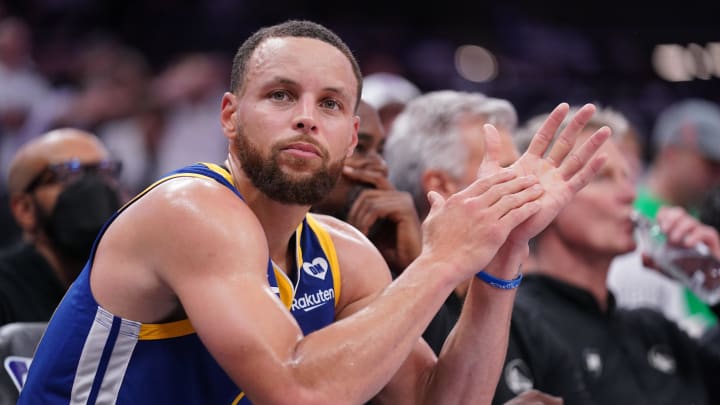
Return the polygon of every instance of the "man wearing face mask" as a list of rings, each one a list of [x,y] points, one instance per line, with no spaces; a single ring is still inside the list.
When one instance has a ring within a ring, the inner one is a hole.
[[[121,199],[116,180],[120,167],[119,163],[109,159],[109,153],[96,136],[79,130],[67,128],[52,131],[24,144],[14,157],[10,167],[8,179],[11,212],[22,231],[22,242],[0,253],[0,325],[12,322],[30,322],[47,321],[86,261],[96,235],[104,223],[120,205]]]

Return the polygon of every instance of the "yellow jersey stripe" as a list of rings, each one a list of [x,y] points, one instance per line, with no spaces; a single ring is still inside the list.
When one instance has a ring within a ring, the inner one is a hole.
[[[236,186],[234,182],[234,180],[230,172],[223,167],[219,165],[212,163],[201,162],[202,165],[204,165],[213,171],[223,176],[228,182],[234,186]]]
[[[279,267],[272,263],[274,273],[277,284],[279,290],[279,294],[281,302],[289,309],[291,309],[294,290],[287,276]]]
[[[140,331],[138,337],[139,340],[158,340],[184,336],[196,333],[192,325],[188,319],[161,324],[142,324],[140,327]]]
[[[306,218],[309,225],[317,236],[321,246],[325,252],[330,264],[330,269],[333,276],[333,285],[335,292],[335,305],[337,306],[340,298],[341,286],[339,263],[334,245],[330,236],[326,229],[323,228],[311,214],[307,214]]]

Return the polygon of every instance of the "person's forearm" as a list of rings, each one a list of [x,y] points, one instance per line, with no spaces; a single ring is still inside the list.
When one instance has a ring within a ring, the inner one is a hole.
[[[405,270],[403,274],[360,311],[323,329],[314,332],[300,341],[291,357],[296,374],[302,378],[310,390],[323,393],[323,397],[315,399],[337,403],[340,399],[367,401],[387,383],[404,362],[431,320],[451,291],[457,281],[443,274],[448,270],[444,263],[428,260],[421,257]]]
[[[470,284],[460,318],[444,345],[426,395],[425,403],[454,403],[490,403],[493,397],[507,349],[510,319],[516,290],[505,290],[494,287],[474,277]],[[500,253],[487,268],[487,272],[496,276],[509,279],[515,277],[522,262],[526,256],[524,249],[520,248],[513,253],[505,255]]]

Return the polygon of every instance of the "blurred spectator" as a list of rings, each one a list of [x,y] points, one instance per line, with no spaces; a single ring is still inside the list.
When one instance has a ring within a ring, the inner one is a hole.
[[[48,321],[69,286],[79,273],[88,257],[93,242],[102,225],[120,205],[121,199],[117,189],[117,177],[120,167],[117,162],[109,160],[109,153],[94,135],[74,129],[60,129],[48,133],[23,145],[12,161],[8,180],[11,210],[23,233],[23,242],[0,253],[0,324],[15,322]]]
[[[146,187],[154,176],[153,164],[156,160],[155,154],[162,131],[164,112],[149,90],[152,80],[150,69],[143,55],[131,48],[110,42],[96,44],[92,50],[88,50],[83,53],[83,76],[89,81],[95,83],[96,90],[89,90],[89,94],[94,92],[109,103],[102,113],[96,110],[94,116],[98,123],[92,126],[113,157],[121,161],[123,165],[121,180],[122,184],[130,189],[130,194],[134,194]],[[102,70],[97,68],[107,64]]]
[[[378,111],[382,125],[391,134],[392,123],[408,102],[421,94],[419,88],[414,84],[403,77],[392,73],[374,73],[363,78],[363,87],[362,98]]]
[[[700,207],[699,214],[699,219],[704,223],[713,227],[720,232],[720,186],[715,186],[707,193],[703,202]]]
[[[32,46],[31,35],[28,27],[22,20],[12,17],[0,21],[0,84],[0,130],[3,136],[3,154],[11,154],[18,148],[13,145],[23,140],[17,138],[34,103],[38,102],[48,91],[49,86],[45,79],[35,71],[32,59]],[[6,170],[9,163],[7,156],[3,156],[2,174],[6,175]]]
[[[398,116],[387,144],[386,153],[391,178],[398,189],[411,192],[422,219],[428,214],[429,208],[425,196],[432,190],[446,198],[475,181],[486,153],[484,124],[491,123],[499,130],[499,162],[501,166],[508,166],[517,160],[519,155],[512,142],[512,135],[518,121],[514,107],[506,100],[486,97],[482,94],[451,91],[438,91],[424,94],[409,102],[406,109]],[[579,368],[574,364],[570,354],[557,340],[553,333],[538,322],[533,308],[516,304],[512,314],[507,355],[492,404],[500,404],[532,388],[562,397],[566,404],[587,404],[590,400],[582,382]],[[448,298],[423,335],[435,352],[439,352],[459,317],[468,287],[469,281],[458,286]]]
[[[716,404],[719,398],[708,398],[706,389],[717,382],[712,379],[720,369],[720,356],[714,355],[720,342],[711,342],[711,348],[700,345],[659,313],[648,309],[624,310],[616,307],[614,297],[605,284],[612,258],[635,249],[631,214],[635,191],[631,170],[617,142],[620,135],[616,134],[616,138],[605,143],[599,151],[607,156],[607,160],[593,181],[580,191],[547,228],[536,237],[531,249],[534,267],[525,269],[526,277],[519,289],[516,304],[534,308],[539,316],[536,320],[550,326],[572,352],[577,363],[581,365],[585,381],[594,401],[599,404]],[[579,137],[577,145],[582,144],[597,127],[589,123]],[[713,246],[720,244],[715,233]]]
[[[720,183],[720,106],[710,101],[697,99],[689,99],[673,104],[663,111],[656,121],[653,136],[653,142],[656,152],[655,157],[649,169],[646,180],[640,189],[635,205],[644,215],[653,218],[660,207],[664,205],[672,205],[681,206],[696,214],[698,206],[707,191],[714,185]]]
[[[634,206],[640,213],[653,219],[660,208],[669,205],[681,206],[697,217],[700,205],[709,190],[720,181],[720,107],[711,102],[697,99],[689,99],[671,105],[657,118],[653,136],[656,155],[639,189]],[[692,336],[700,336],[707,327],[717,323],[717,317],[696,295],[679,283],[664,277],[657,272],[643,269],[640,255],[637,253],[620,257],[613,263],[609,279],[610,286],[617,295],[619,305],[629,307],[649,306],[661,311],[669,318],[674,320]]]
[[[619,143],[622,151],[629,163],[632,175],[637,181],[644,176],[646,171],[644,158],[646,149],[645,138],[639,133],[639,129],[634,125],[628,122],[628,124],[624,131],[620,129]]]
[[[0,14],[0,202],[0,230],[0,247],[10,243],[19,237],[20,232],[12,219],[7,204],[7,190],[5,182],[12,157],[19,147],[31,138],[31,134],[24,130],[33,105],[41,100],[46,95],[49,86],[45,79],[39,74],[35,70],[32,58],[32,40],[28,26],[20,19],[12,17],[3,18]]]
[[[165,124],[156,149],[156,164],[153,177],[159,177],[163,174],[179,167],[199,161],[221,161],[227,154],[227,144],[221,135],[221,128],[217,118],[217,108],[226,89],[230,63],[223,56],[204,53],[187,54],[170,65],[154,80],[152,87],[153,97],[165,112]]]
[[[143,57],[133,49],[110,39],[96,39],[88,42],[79,52],[75,73],[79,88],[65,110],[53,120],[52,127],[72,126],[94,132],[101,125],[109,121],[126,117],[137,111],[146,97],[149,70]]]

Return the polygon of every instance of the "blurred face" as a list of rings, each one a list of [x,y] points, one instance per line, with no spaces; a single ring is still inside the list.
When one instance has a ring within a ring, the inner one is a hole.
[[[19,21],[9,19],[0,24],[0,59],[10,67],[13,68],[22,67],[27,61],[28,56],[30,52],[30,35],[26,26]]]
[[[376,172],[386,178],[388,173],[386,163],[382,155],[385,143],[386,135],[377,112],[368,104],[361,101],[358,110],[358,115],[360,119],[357,144],[353,153],[345,161],[345,165],[357,169]],[[326,213],[344,219],[352,204],[363,189],[376,187],[375,185],[358,181],[344,174],[326,198],[314,207],[316,211]]]
[[[274,200],[290,204],[311,205],[322,199],[333,187],[342,170],[344,160],[352,151],[357,140],[358,119],[354,114],[357,84],[350,62],[339,50],[321,41],[307,38],[270,38],[259,45],[248,62],[246,78],[240,95],[226,94],[223,100],[223,123],[226,134],[232,140],[231,151],[238,159],[245,174],[255,187]]]
[[[639,140],[640,135],[634,128],[630,128],[626,133],[622,135],[620,146],[630,166],[632,175],[635,179],[639,178],[643,170],[643,153],[642,146]]]
[[[45,135],[22,149],[11,167],[11,185],[14,191],[11,197],[11,207],[16,220],[25,234],[36,246],[48,248],[61,257],[81,262],[86,259],[95,238],[104,223],[120,205],[121,201],[118,191],[117,177],[120,167],[118,163],[108,159],[108,154],[95,136],[77,131],[64,129]],[[76,274],[68,274],[71,280]]]
[[[679,200],[686,204],[698,204],[706,194],[709,189],[720,183],[720,162],[716,162],[706,158],[694,150],[682,148],[674,148],[673,156],[672,173],[674,180],[675,189],[679,196]]]
[[[630,215],[635,194],[631,169],[625,157],[616,143],[609,139],[600,149],[599,154],[606,154],[608,158],[605,165],[594,179],[576,195],[550,226],[548,230],[555,233],[569,246],[573,249],[586,252],[589,256],[604,255],[614,256],[634,250],[633,226]],[[581,145],[593,131],[587,130],[578,138],[577,145]]]
[[[73,137],[55,141],[50,141],[40,147],[45,153],[36,154],[28,166],[32,172],[32,176],[27,177],[25,187],[33,185],[32,190],[28,190],[38,205],[42,212],[51,212],[59,195],[65,187],[78,176],[70,174],[60,173],[63,165],[71,161],[77,161],[81,166],[90,165],[96,165],[110,157],[107,152],[95,139],[83,137]],[[50,170],[49,168],[57,166],[58,170]]]

